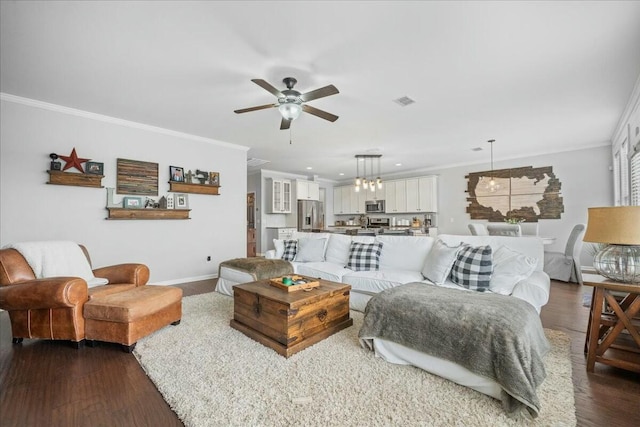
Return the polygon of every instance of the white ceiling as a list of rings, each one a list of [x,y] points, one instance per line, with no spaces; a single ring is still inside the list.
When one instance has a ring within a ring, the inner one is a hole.
[[[247,156],[271,161],[264,168],[340,180],[356,175],[354,155],[381,152],[383,175],[465,163],[489,163],[488,139],[495,139],[495,160],[602,145],[609,141],[640,73],[640,2],[501,2],[274,2],[79,2],[1,2],[1,92],[251,147]],[[334,124],[305,113],[291,125],[292,132],[279,130],[280,118],[277,108],[236,115],[232,110],[275,102],[273,96],[249,80],[260,77],[280,89],[284,76],[296,77],[301,93],[333,83],[341,93],[308,104],[340,116]],[[407,95],[417,102],[402,108],[392,100]],[[485,151],[471,151],[480,145]]]

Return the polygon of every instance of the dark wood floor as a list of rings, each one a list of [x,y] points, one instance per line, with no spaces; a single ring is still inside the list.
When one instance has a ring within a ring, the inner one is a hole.
[[[22,426],[181,426],[182,424],[164,401],[152,382],[148,379],[133,355],[122,352],[117,345],[101,344],[94,348],[73,349],[67,343],[39,340],[26,340],[20,345],[11,345],[10,326],[7,313],[0,314],[0,423],[3,427]],[[581,289],[576,285],[553,282],[550,302],[543,308],[541,316],[545,327],[565,331],[572,337],[571,354],[578,426],[640,426],[640,375],[598,364],[593,374],[586,374],[583,348],[589,309],[582,306],[582,297],[590,288]],[[204,281],[180,285],[186,296],[214,291],[215,281]]]

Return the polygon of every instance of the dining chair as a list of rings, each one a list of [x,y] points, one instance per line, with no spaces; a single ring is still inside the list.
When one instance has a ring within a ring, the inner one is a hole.
[[[500,236],[509,236],[518,237],[522,236],[522,232],[521,228],[519,224],[497,223],[492,223],[487,225],[487,228],[489,235]]]
[[[576,224],[573,228],[567,241],[564,252],[544,251],[544,265],[543,270],[548,274],[551,279],[567,282],[571,282],[583,284],[581,270],[580,257],[582,245],[582,240],[587,227],[583,224]]]
[[[539,223],[537,222],[524,222],[520,224],[521,230],[523,236],[526,235],[537,236],[539,233]]]
[[[468,227],[472,235],[489,235],[489,234],[485,225],[481,223],[470,223],[469,222]]]

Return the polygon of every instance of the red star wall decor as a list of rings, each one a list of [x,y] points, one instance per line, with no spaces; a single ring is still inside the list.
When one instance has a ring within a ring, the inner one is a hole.
[[[66,156],[60,155],[59,157],[66,162],[65,167],[64,165],[63,171],[74,167],[79,170],[83,173],[85,172],[83,169],[82,164],[90,160],[91,159],[79,158],[77,155],[75,147],[74,147],[70,155],[71,156]]]

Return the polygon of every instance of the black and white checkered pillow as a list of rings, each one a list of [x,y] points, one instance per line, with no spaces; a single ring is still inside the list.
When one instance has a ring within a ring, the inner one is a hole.
[[[284,240],[284,250],[282,255],[282,259],[285,260],[289,261],[293,261],[295,258],[297,250],[297,240]]]
[[[356,271],[379,270],[379,260],[382,246],[382,242],[371,243],[371,244],[356,242],[351,242],[349,256],[346,268]]]
[[[492,258],[492,250],[490,246],[472,247],[468,245],[464,245],[460,250],[454,263],[450,275],[451,281],[468,289],[482,292],[489,289],[491,277],[493,271]]]

